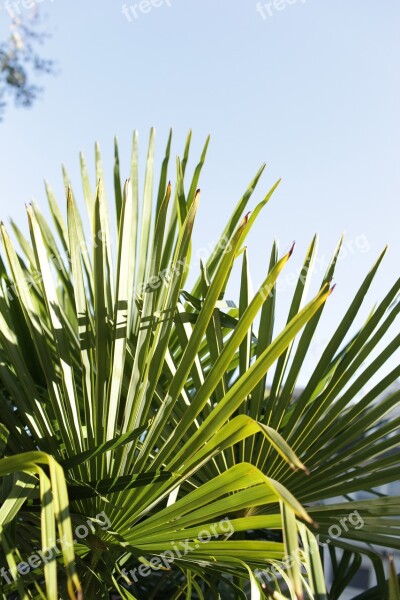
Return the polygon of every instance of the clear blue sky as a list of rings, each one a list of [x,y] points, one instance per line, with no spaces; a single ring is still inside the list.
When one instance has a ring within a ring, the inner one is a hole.
[[[296,252],[288,271],[297,268],[315,231],[320,234],[320,258],[329,257],[342,231],[346,232],[347,255],[340,263],[336,277],[337,287],[316,341],[326,340],[371,264],[386,243],[391,246],[365,309],[364,316],[400,273],[400,165],[400,84],[400,4],[394,0],[379,3],[371,0],[304,0],[272,2],[259,13],[253,0],[169,0],[145,13],[137,9],[130,21],[123,15],[120,0],[102,2],[91,0],[75,4],[62,0],[43,0],[40,9],[48,15],[47,26],[54,35],[44,50],[59,63],[60,76],[44,81],[46,88],[43,98],[31,111],[10,110],[0,128],[0,215],[5,221],[10,214],[19,224],[25,223],[24,204],[33,196],[45,207],[42,181],[45,176],[61,197],[60,163],[65,162],[79,191],[77,152],[83,150],[89,162],[95,140],[100,141],[111,182],[113,134],[120,138],[123,172],[127,174],[132,130],[138,128],[144,148],[150,126],[156,126],[160,157],[170,125],[174,128],[175,153],[181,152],[188,127],[193,129],[195,158],[208,132],[213,136],[202,181],[202,199],[194,246],[201,248],[215,240],[237,200],[263,160],[268,166],[255,200],[279,177],[283,178],[282,184],[251,235],[248,252],[256,285],[266,270],[272,239],[278,238],[283,252],[296,239]],[[292,287],[280,299],[286,307]],[[5,22],[4,10],[0,12],[1,32]],[[140,4],[137,0],[128,0],[127,7]]]

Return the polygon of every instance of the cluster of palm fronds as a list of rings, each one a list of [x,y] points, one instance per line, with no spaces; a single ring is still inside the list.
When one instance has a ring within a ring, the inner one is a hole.
[[[272,248],[269,270],[256,294],[250,294],[248,258],[243,246],[255,220],[274,192],[276,184],[247,218],[242,216],[264,169],[259,170],[238,203],[210,257],[202,266],[192,291],[184,290],[191,257],[192,231],[199,201],[198,183],[208,143],[192,176],[188,176],[190,134],[181,160],[177,160],[173,189],[168,182],[171,136],[168,140],[158,185],[154,190],[154,136],[151,132],[142,196],[139,200],[137,134],[134,138],[129,180],[122,186],[117,144],[114,169],[115,233],[110,218],[100,153],[96,147],[96,190],[91,186],[85,162],[81,156],[83,195],[88,215],[88,226],[83,222],[69,178],[64,170],[67,205],[65,218],[49,186],[45,187],[54,224],[53,231],[35,203],[27,208],[31,241],[13,224],[20,251],[1,225],[4,259],[0,265],[0,379],[2,384],[0,486],[2,501],[0,516],[3,599],[18,591],[21,598],[179,598],[327,598],[321,543],[330,538],[329,552],[335,566],[341,560],[331,597],[336,599],[358,568],[363,554],[373,561],[378,584],[377,598],[388,589],[382,560],[369,544],[399,549],[399,500],[373,491],[398,477],[399,418],[381,419],[399,404],[399,391],[375,402],[400,375],[400,366],[385,374],[357,403],[353,401],[399,346],[400,336],[387,340],[399,311],[400,279],[374,309],[362,329],[348,343],[348,335],[383,256],[372,268],[322,353],[306,386],[299,393],[297,383],[328,296],[340,248],[335,252],[316,296],[307,302],[305,295],[316,252],[316,239],[312,240],[294,291],[285,328],[275,332],[276,282],[292,251],[279,258],[276,243]],[[241,289],[236,306],[224,296],[234,261],[242,261]],[[341,527],[341,535],[332,538],[332,527],[355,510],[363,527]],[[354,501],[354,492],[370,490],[370,500]],[[111,256],[111,239],[117,239],[116,256]]]

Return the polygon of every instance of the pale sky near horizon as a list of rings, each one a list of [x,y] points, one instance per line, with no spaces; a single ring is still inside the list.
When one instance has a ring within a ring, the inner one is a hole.
[[[170,125],[174,130],[174,154],[181,153],[188,128],[193,130],[192,166],[208,133],[212,139],[201,182],[202,197],[193,250],[205,248],[217,238],[235,204],[262,162],[268,166],[250,205],[250,209],[280,176],[283,180],[270,204],[264,211],[249,238],[249,257],[255,285],[260,284],[267,268],[272,240],[278,238],[282,253],[296,239],[296,251],[286,273],[297,270],[315,231],[321,236],[315,285],[320,282],[322,266],[333,250],[341,233],[345,232],[344,252],[335,277],[337,288],[331,298],[314,349],[315,358],[381,250],[388,242],[389,249],[359,321],[359,325],[400,274],[399,198],[400,186],[400,84],[400,3],[393,0],[378,3],[371,0],[281,0],[256,2],[219,0],[154,0],[147,13],[140,9],[139,0],[125,2],[130,20],[123,14],[123,3],[88,0],[78,6],[64,0],[41,0],[40,9],[47,14],[46,26],[53,36],[42,50],[59,63],[59,76],[42,80],[46,90],[32,111],[9,109],[0,128],[0,217],[6,222],[9,216],[25,227],[24,203],[34,197],[46,212],[42,178],[48,179],[60,198],[62,194],[60,163],[65,162],[79,194],[78,153],[83,149],[88,163],[92,158],[94,140],[99,140],[111,185],[114,133],[119,137],[123,174],[127,176],[132,130],[138,128],[144,153],[150,126],[156,126],[158,159],[162,156]],[[294,289],[289,283],[279,296],[285,309]],[[5,31],[4,0],[0,0],[0,33]],[[230,291],[234,297],[237,287],[237,277]]]

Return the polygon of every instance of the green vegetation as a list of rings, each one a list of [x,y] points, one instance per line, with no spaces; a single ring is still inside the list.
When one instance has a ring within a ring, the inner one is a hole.
[[[2,598],[18,591],[21,598],[97,598],[152,599],[327,598],[322,555],[335,566],[330,598],[337,598],[359,567],[362,554],[372,561],[380,587],[367,598],[384,598],[388,588],[382,560],[368,544],[399,549],[400,500],[373,490],[398,478],[400,416],[390,418],[390,412],[399,405],[399,391],[376,400],[400,376],[400,366],[388,373],[384,365],[399,345],[400,335],[391,335],[399,309],[400,278],[373,309],[363,327],[347,340],[384,254],[378,258],[332,334],[303,390],[298,390],[298,379],[327,300],[340,248],[339,243],[316,296],[306,301],[306,290],[316,252],[316,239],[312,240],[296,285],[284,293],[293,295],[285,328],[276,332],[275,313],[279,299],[275,285],[292,252],[280,256],[274,243],[263,285],[251,296],[245,239],[276,188],[275,184],[249,216],[242,217],[264,168],[259,171],[239,201],[208,260],[202,264],[193,290],[186,290],[192,247],[191,238],[200,196],[197,188],[209,141],[191,177],[188,172],[190,134],[181,160],[177,160],[173,188],[169,183],[171,139],[170,135],[157,186],[154,182],[154,135],[151,131],[142,198],[139,194],[137,134],[133,139],[130,179],[122,186],[117,144],[115,148],[114,200],[117,228],[112,227],[100,154],[96,146],[96,191],[91,185],[83,156],[81,160],[83,194],[88,216],[88,226],[82,220],[76,197],[64,170],[67,205],[65,218],[48,184],[46,190],[54,227],[50,226],[35,203],[27,207],[30,240],[12,223],[19,250],[1,225],[3,252],[0,293],[0,377],[2,394],[0,462]],[[237,307],[224,296],[234,261],[241,261],[241,284]],[[382,367],[384,374],[357,403],[358,395]],[[392,568],[391,593],[396,598],[396,574]],[[369,491],[365,500],[354,500],[354,492]]]

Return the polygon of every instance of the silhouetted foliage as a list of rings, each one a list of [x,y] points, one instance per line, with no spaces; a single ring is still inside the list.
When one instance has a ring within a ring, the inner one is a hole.
[[[24,20],[14,15],[10,16],[10,34],[8,39],[0,44],[0,121],[1,121],[8,103],[9,98],[13,99],[15,106],[31,107],[43,88],[37,84],[37,76],[54,73],[54,61],[43,58],[40,54],[40,48],[48,35],[41,30],[41,23],[39,15],[36,11],[29,18]]]

